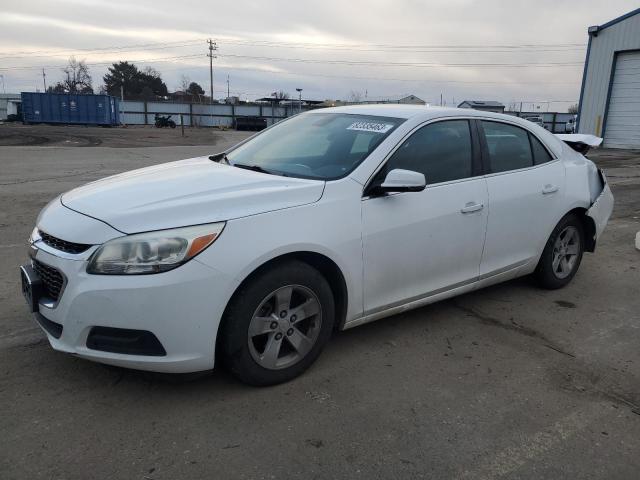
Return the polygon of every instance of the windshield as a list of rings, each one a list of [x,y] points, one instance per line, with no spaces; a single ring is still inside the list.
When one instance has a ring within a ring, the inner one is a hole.
[[[374,116],[330,113],[300,115],[278,124],[228,153],[227,158],[229,163],[262,172],[297,177],[327,180],[340,178],[348,174],[366,158],[404,119]]]

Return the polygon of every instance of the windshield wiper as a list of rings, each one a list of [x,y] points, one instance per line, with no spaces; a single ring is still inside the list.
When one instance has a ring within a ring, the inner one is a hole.
[[[283,173],[265,169],[262,167],[258,165],[253,165],[234,163],[233,166],[240,168],[257,172],[262,173],[274,175],[287,176],[287,175]]]
[[[229,165],[229,163],[226,152],[222,152],[209,156],[209,160],[220,163],[223,162]]]

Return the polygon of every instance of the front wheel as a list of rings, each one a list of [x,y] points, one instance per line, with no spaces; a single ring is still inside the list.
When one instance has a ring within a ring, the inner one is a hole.
[[[561,288],[568,284],[575,275],[580,265],[584,250],[584,229],[581,220],[574,214],[569,214],[562,219],[555,228],[548,240],[540,259],[534,275],[540,285],[548,289],[556,289]]]
[[[292,379],[304,372],[316,359],[331,336],[334,322],[334,301],[331,289],[323,275],[308,264],[298,261],[288,261],[259,274],[240,288],[231,301],[225,313],[220,334],[220,345],[226,365],[237,378],[246,383],[259,386],[281,383]]]

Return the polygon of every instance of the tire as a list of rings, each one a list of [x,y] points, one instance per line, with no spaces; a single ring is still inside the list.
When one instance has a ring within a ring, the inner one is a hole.
[[[572,280],[579,268],[584,251],[585,240],[584,229],[581,219],[575,214],[568,214],[560,220],[549,237],[535,271],[534,276],[540,286],[547,289],[558,289],[564,287]]]
[[[260,273],[240,287],[231,300],[225,312],[219,335],[218,347],[222,354],[222,360],[233,375],[244,383],[256,386],[273,385],[288,381],[302,374],[318,357],[331,336],[335,319],[335,306],[332,291],[325,277],[317,270],[304,262],[291,260],[276,265]]]
[[[170,128],[175,129],[176,127],[176,123],[172,121],[169,121],[169,124]]]

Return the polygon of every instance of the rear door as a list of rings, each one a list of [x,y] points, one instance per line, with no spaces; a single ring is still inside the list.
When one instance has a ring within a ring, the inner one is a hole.
[[[479,124],[483,142],[489,203],[486,241],[480,271],[481,277],[501,273],[535,261],[543,249],[549,235],[562,214],[565,171],[561,161],[553,157],[550,152],[537,137],[524,128],[508,123],[481,120]]]
[[[381,183],[388,172],[394,169],[403,169],[421,172],[426,176],[427,188],[421,192],[409,192],[370,197],[365,193],[362,204],[364,279],[364,303],[365,315],[473,282],[478,276],[487,219],[487,190],[479,159],[479,141],[473,124],[465,119],[432,122],[418,129],[402,143],[373,179],[373,184]]]

